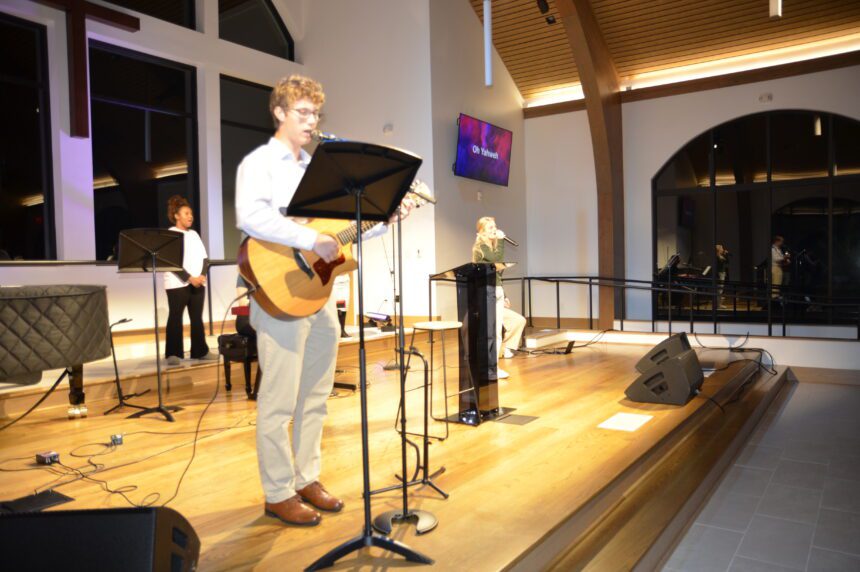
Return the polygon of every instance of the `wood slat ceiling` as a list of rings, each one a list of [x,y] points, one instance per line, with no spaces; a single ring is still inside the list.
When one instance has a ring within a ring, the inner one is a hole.
[[[783,0],[783,18],[770,20],[768,0],[590,0],[595,16],[622,81],[639,74],[712,61],[860,33],[860,0]],[[558,21],[550,26],[539,11],[535,0],[493,0],[494,44],[524,98],[533,98],[548,90],[572,86],[579,83],[579,76],[554,0],[549,0],[550,14]],[[469,0],[479,19],[483,18],[482,0]]]

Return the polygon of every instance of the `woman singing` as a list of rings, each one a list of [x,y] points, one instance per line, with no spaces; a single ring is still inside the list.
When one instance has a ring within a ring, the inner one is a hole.
[[[164,284],[168,300],[169,312],[166,330],[166,356],[168,365],[179,365],[184,355],[183,332],[183,312],[188,308],[191,331],[191,359],[218,360],[218,355],[210,352],[206,342],[202,317],[205,296],[206,272],[208,261],[205,247],[199,235],[191,228],[194,221],[193,212],[187,200],[176,194],[168,200],[168,220],[175,225],[170,230],[184,234],[184,247],[183,272],[168,272],[164,274]]]
[[[526,322],[525,318],[511,309],[509,299],[505,298],[501,276],[502,272],[498,271],[496,277],[496,345],[499,358],[511,358],[514,354],[514,350],[518,349]],[[478,263],[495,263],[504,261],[504,233],[496,227],[496,223],[494,217],[482,217],[477,222],[477,235],[472,251],[472,261]],[[497,376],[501,379],[506,379],[510,375],[499,367]],[[505,332],[504,340],[502,336],[503,325]]]

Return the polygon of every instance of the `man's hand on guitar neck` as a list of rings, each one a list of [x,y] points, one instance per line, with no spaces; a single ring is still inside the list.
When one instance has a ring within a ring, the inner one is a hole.
[[[400,220],[405,220],[416,206],[415,202],[412,198],[408,197],[403,200],[398,208],[389,219],[388,224],[393,224]]]
[[[336,240],[327,234],[319,233],[314,244],[313,251],[315,253],[326,262],[332,262],[339,257],[339,246]]]

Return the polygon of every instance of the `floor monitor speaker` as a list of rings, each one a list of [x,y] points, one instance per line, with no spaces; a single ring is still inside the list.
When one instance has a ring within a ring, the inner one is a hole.
[[[666,360],[676,356],[691,349],[686,333],[683,332],[673,335],[661,342],[640,359],[635,368],[641,373],[645,373],[655,366],[659,365]]]
[[[0,514],[0,534],[4,547],[4,561],[17,563],[9,570],[54,570],[73,571],[122,570],[126,572],[191,572],[197,569],[201,541],[184,516],[168,507],[153,508],[103,509]]]
[[[694,350],[689,350],[674,357],[663,360],[660,364],[641,374],[625,391],[626,397],[635,402],[683,405],[690,401],[699,391],[704,379],[702,370]]]

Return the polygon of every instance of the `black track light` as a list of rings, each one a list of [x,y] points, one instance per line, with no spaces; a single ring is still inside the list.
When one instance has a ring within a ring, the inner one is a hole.
[[[542,14],[546,14],[549,10],[549,5],[547,0],[537,0],[537,5],[541,13]]]

